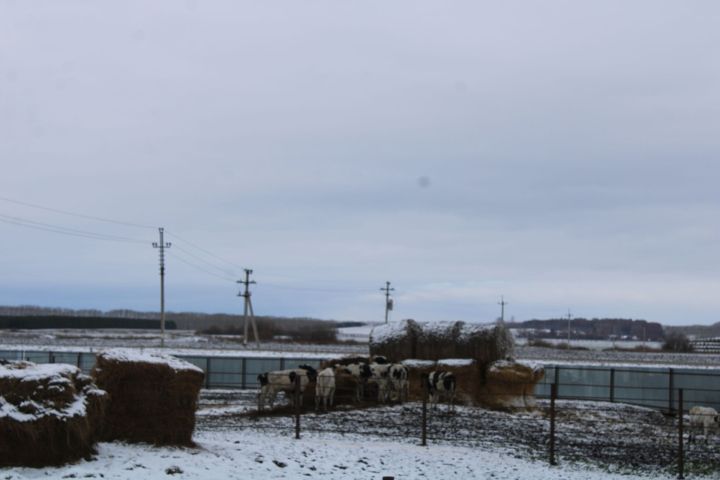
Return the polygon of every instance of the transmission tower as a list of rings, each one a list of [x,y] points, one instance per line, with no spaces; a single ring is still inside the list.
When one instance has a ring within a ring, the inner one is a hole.
[[[164,287],[165,265],[165,249],[171,247],[171,243],[167,242],[164,242],[164,228],[160,227],[159,230],[159,242],[153,242],[153,247],[159,249],[160,278],[161,294],[161,347],[164,347],[165,333],[165,310]]]
[[[248,312],[250,315],[250,320],[252,324],[256,345],[259,349],[260,342],[256,323],[251,301],[251,293],[249,290],[249,286],[257,283],[254,281],[250,281],[249,277],[254,271],[250,269],[244,269],[245,273],[245,281],[239,280],[236,282],[244,285],[244,293],[238,293],[238,296],[244,297],[244,331],[243,344],[247,346],[248,330]]]
[[[393,310],[394,305],[394,301],[390,297],[390,292],[396,290],[390,287],[391,282],[386,281],[386,286],[381,288],[380,287],[380,291],[384,291],[386,299],[385,304],[385,323],[388,324],[388,319],[389,311]]]

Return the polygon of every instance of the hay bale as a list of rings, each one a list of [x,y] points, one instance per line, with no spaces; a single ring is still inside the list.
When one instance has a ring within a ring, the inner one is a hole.
[[[493,363],[486,369],[485,380],[478,392],[477,401],[484,406],[495,409],[531,409],[535,407],[535,398],[534,394],[535,386],[544,376],[544,367],[538,363],[507,360],[501,360]]]
[[[102,420],[108,394],[95,386],[90,378],[73,365],[57,364],[38,365],[28,362],[11,362],[0,365],[0,441],[0,466],[22,466],[37,467],[59,465],[86,457],[95,452],[94,447],[98,437],[98,430]]]
[[[203,384],[204,374],[201,369],[191,364],[168,355],[144,353],[123,349],[116,349],[100,353],[92,373],[98,385],[111,395],[101,436],[105,440],[124,440],[130,442],[144,442],[162,445],[192,445],[192,435],[195,425],[195,413],[197,409],[199,392]]]
[[[419,322],[409,319],[396,323],[382,325],[374,328],[371,333],[369,346],[371,355],[382,355],[395,362],[407,359],[439,360],[446,358],[473,358],[482,368],[494,361],[511,355],[514,347],[512,335],[502,322],[490,324],[474,324],[462,322]]]

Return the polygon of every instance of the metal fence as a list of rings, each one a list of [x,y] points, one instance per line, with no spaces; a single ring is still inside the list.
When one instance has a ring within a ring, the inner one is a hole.
[[[625,403],[658,409],[666,413],[674,413],[677,408],[677,389],[685,389],[684,405],[686,410],[696,405],[711,406],[720,411],[720,369],[648,367],[620,367],[546,364],[544,379],[537,385],[535,393],[538,398],[550,399],[550,384],[558,385],[558,399],[568,399]],[[200,356],[177,356],[201,368],[205,373],[205,387],[209,389],[223,388],[236,389],[253,389],[259,386],[257,376],[262,373],[296,367],[302,363],[317,368],[324,359],[318,358],[287,357],[279,358]],[[87,373],[95,363],[95,354],[90,352],[29,351],[0,351],[0,359],[15,360],[26,360],[38,363],[67,363],[76,365]]]
[[[684,405],[685,410],[697,405],[708,406],[720,410],[720,369],[710,369],[650,367],[602,367],[575,365],[545,365],[545,378],[536,386],[536,395],[540,398],[550,398],[552,384],[556,384],[558,388],[557,399],[566,399],[615,402],[654,408],[667,413],[675,413],[677,409],[677,391],[682,388],[685,392]]]

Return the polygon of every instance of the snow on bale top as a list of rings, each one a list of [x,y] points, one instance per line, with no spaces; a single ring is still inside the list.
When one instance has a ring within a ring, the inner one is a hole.
[[[492,363],[489,368],[489,371],[494,372],[498,372],[504,369],[508,368],[512,368],[516,366],[524,367],[528,369],[533,372],[537,372],[544,371],[544,364],[540,362],[536,361],[528,360],[516,360],[502,359],[504,360],[499,360]]]
[[[437,366],[449,366],[453,367],[468,366],[475,364],[475,360],[471,359],[441,359],[437,361]]]
[[[160,353],[144,352],[139,350],[127,349],[113,349],[100,352],[98,356],[109,362],[128,363],[139,363],[165,365],[173,370],[177,372],[184,371],[192,371],[203,374],[203,370],[193,364],[170,355]]]
[[[382,355],[394,361],[410,358],[430,360],[437,360],[445,358],[467,358],[474,359],[483,365],[511,354],[514,347],[514,341],[508,329],[501,322],[488,324],[467,323],[462,321],[452,322],[420,322],[410,319],[399,322],[375,327],[370,334],[370,354],[375,355]]]
[[[0,363],[0,431],[4,432],[0,437],[0,466],[16,465],[29,466],[41,466],[59,464],[79,459],[91,452],[97,437],[97,431],[102,418],[107,398],[106,392],[98,389],[87,375],[83,375],[76,366],[61,364],[47,364],[39,365],[27,362]]]

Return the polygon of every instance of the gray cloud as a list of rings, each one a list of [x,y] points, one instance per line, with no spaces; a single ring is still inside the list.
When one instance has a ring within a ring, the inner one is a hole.
[[[375,290],[387,279],[398,285],[397,317],[491,319],[496,315],[496,297],[505,293],[517,318],[560,314],[570,306],[580,315],[628,315],[673,323],[716,321],[717,241],[720,105],[717,17],[720,10],[713,2],[600,2],[590,5],[567,1],[487,3],[380,2],[346,3],[130,2],[114,5],[79,2],[6,2],[0,5],[0,188],[3,196],[88,214],[165,227],[232,262],[230,276],[243,264],[254,267],[258,276],[258,312],[366,319],[381,318],[382,300]],[[149,246],[94,241],[0,224],[3,242],[0,302],[147,308],[156,303],[155,231],[97,223],[0,202],[0,214],[146,240]],[[231,311],[237,307],[231,283],[175,261],[168,308]]]

